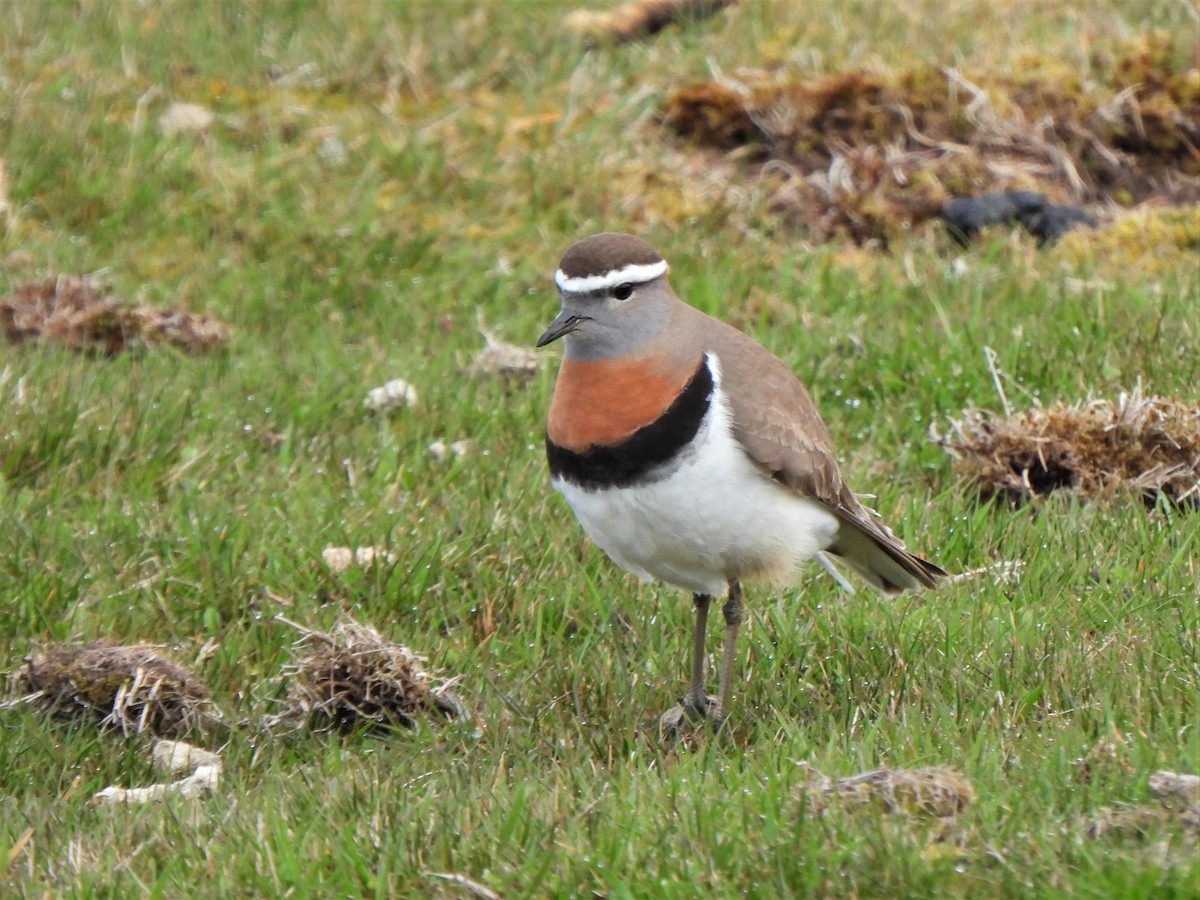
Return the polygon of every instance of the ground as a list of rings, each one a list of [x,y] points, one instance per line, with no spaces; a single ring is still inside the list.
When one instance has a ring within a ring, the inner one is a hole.
[[[564,26],[557,2],[115,3],[4,4],[0,18],[0,297],[57,275],[90,276],[128,305],[183,309],[228,325],[228,344],[193,353],[160,343],[108,353],[34,340],[0,347],[0,668],[15,672],[46,644],[149,643],[204,681],[229,730],[196,738],[224,759],[216,794],[131,808],[92,805],[98,791],[154,782],[144,739],[97,733],[94,722],[48,720],[34,703],[0,711],[0,885],[13,894],[604,896],[1196,896],[1196,839],[1180,817],[1147,816],[1137,828],[1093,827],[1126,805],[1152,808],[1151,775],[1200,770],[1200,533],[1193,512],[1127,497],[983,503],[930,435],[972,408],[1075,403],[1134,389],[1195,404],[1200,340],[1193,205],[1159,227],[1154,196],[1115,196],[1095,246],[1080,232],[1044,250],[1017,228],[994,228],[963,249],[932,219],[866,241],[820,228],[778,204],[779,173],[752,150],[694,144],[663,122],[669,99],[685,86],[763,76],[808,83],[859,69],[912,72],[928,66],[1033,77],[1032,55],[1088,93],[1129,43],[1162,31],[1172,72],[1196,73],[1194,8],[1171,2],[749,2],[631,43],[588,45]],[[541,443],[558,351],[512,378],[474,362],[486,338],[529,346],[557,310],[550,276],[562,251],[581,236],[604,229],[635,231],[662,251],[684,298],[752,333],[803,377],[830,426],[846,477],[914,549],[955,573],[1021,562],[1019,581],[981,574],[924,594],[848,596],[814,565],[794,591],[750,585],[732,719],[723,739],[662,742],[653,723],[686,684],[691,601],[677,590],[630,581],[589,544],[548,482]],[[421,718],[416,729],[262,730],[286,698],[298,631],[275,617],[328,632],[350,617],[412,651],[471,708],[470,721]],[[874,770],[953,769],[974,797],[947,822],[900,804],[855,805],[811,787]],[[371,390],[399,378],[415,390],[385,411],[363,404]],[[328,548],[380,548],[366,565],[330,566]],[[1141,252],[1121,236],[1181,234]]]

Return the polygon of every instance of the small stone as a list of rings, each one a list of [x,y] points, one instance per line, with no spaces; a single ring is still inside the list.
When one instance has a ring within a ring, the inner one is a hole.
[[[202,766],[221,767],[221,757],[215,753],[182,741],[160,740],[153,745],[151,760],[152,767],[157,771],[172,775],[182,772],[194,771]]]
[[[214,113],[204,107],[197,104],[176,102],[171,104],[160,117],[158,122],[160,130],[164,135],[173,135],[181,133],[198,133],[206,131],[216,119]]]
[[[375,412],[386,412],[401,408],[410,408],[416,406],[419,401],[418,393],[415,387],[403,379],[394,379],[379,387],[370,390],[363,404]]]
[[[364,567],[377,563],[385,565],[389,565],[395,562],[395,556],[385,549],[376,547],[361,547],[355,548],[327,546],[322,551],[322,557],[325,563],[336,572],[343,572],[352,567]]]

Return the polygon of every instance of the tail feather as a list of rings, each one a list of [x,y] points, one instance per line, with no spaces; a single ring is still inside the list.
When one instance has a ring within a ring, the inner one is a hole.
[[[891,594],[918,587],[933,588],[938,578],[946,577],[947,573],[936,565],[908,552],[902,542],[881,525],[873,523],[865,529],[860,523],[843,519],[837,539],[827,550],[874,587],[884,593]]]

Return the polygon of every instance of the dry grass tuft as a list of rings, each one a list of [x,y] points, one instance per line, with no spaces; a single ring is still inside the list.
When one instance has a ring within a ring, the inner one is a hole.
[[[1083,830],[1087,837],[1096,838],[1111,834],[1139,837],[1143,839],[1162,826],[1166,819],[1162,810],[1153,807],[1121,805],[1113,807],[1106,806],[1099,809]]]
[[[522,385],[531,381],[538,371],[542,357],[529,347],[513,345],[502,340],[482,326],[480,330],[486,345],[475,355],[470,368],[470,372],[498,378],[504,385]]]
[[[0,333],[8,343],[17,344],[37,340],[64,344],[74,350],[99,352],[110,355],[155,344],[166,344],[188,352],[209,351],[223,346],[229,341],[229,327],[218,320],[184,311],[141,306],[130,306],[104,293],[91,279],[68,276],[59,276],[41,281],[28,282],[18,286],[11,296],[0,299]]]
[[[222,718],[211,702],[211,692],[194,674],[162,656],[156,647],[148,645],[114,646],[99,642],[82,648],[53,646],[29,659],[8,677],[10,698],[5,705],[30,704],[59,719],[91,721],[103,731],[118,730],[125,736],[144,733],[172,739],[192,732],[202,732],[222,724]]]
[[[822,812],[835,802],[850,807],[879,804],[886,812],[905,816],[939,819],[953,818],[963,812],[975,799],[974,787],[957,771],[943,767],[927,767],[916,769],[880,769],[835,780],[813,772],[802,790],[810,811]]]
[[[296,660],[286,673],[289,678],[288,710],[273,719],[271,724],[289,724],[294,727],[333,728],[345,732],[370,726],[415,728],[421,716],[436,720],[463,719],[469,715],[462,701],[449,690],[453,682],[437,680],[422,668],[424,659],[403,646],[388,641],[372,628],[346,619],[329,632],[311,630],[278,616],[278,620],[300,631],[302,636],[295,646]]]
[[[1110,834],[1145,838],[1164,828],[1175,828],[1192,841],[1200,836],[1200,776],[1164,771],[1159,771],[1149,777],[1149,789],[1158,802],[1158,807],[1126,805],[1101,808],[1096,815],[1084,828],[1085,835],[1095,838]]]
[[[0,157],[0,224],[6,229],[12,229],[16,216],[15,209],[9,198],[8,193],[7,165],[4,159]]]
[[[725,8],[736,4],[737,0],[634,0],[610,11],[577,10],[567,15],[563,25],[570,31],[592,43],[622,43],[653,35],[674,22],[697,21],[709,17]]]
[[[1196,508],[1200,503],[1200,406],[1168,398],[1143,398],[1138,390],[1121,394],[1115,402],[1100,400],[1087,403],[1031,409],[1005,417],[970,409],[952,424],[951,434],[934,439],[954,457],[956,473],[976,484],[984,498],[998,496],[1019,504],[1067,487],[1088,500],[1125,492],[1135,492],[1152,504],[1160,494],[1179,507]]]
[[[1200,776],[1173,772],[1163,770],[1156,772],[1149,777],[1148,787],[1163,808],[1184,812],[1190,811],[1200,816]],[[1200,826],[1200,819],[1195,819],[1196,824]]]
[[[1095,54],[1099,84],[1083,84],[1076,69],[1047,58],[1018,59],[1008,71],[971,73],[923,64],[895,71],[856,69],[805,81],[790,80],[766,71],[749,72],[738,80],[709,80],[674,90],[661,109],[661,121],[676,134],[706,149],[734,153],[751,162],[750,176],[770,183],[773,209],[817,238],[848,237],[857,242],[886,242],[938,213],[951,198],[991,191],[1031,190],[1045,193],[1053,202],[1133,204],[1154,196],[1176,203],[1200,202],[1200,70],[1185,67],[1186,50],[1174,37],[1151,33],[1121,48],[1110,59]]]

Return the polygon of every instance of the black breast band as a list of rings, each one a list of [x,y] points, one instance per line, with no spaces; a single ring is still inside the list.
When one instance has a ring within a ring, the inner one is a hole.
[[[656,467],[668,462],[696,436],[712,401],[714,382],[705,357],[675,400],[658,419],[638,429],[618,444],[611,446],[593,446],[583,453],[578,453],[555,444],[547,434],[546,441],[547,458],[552,476],[587,490],[628,486],[636,482]]]

